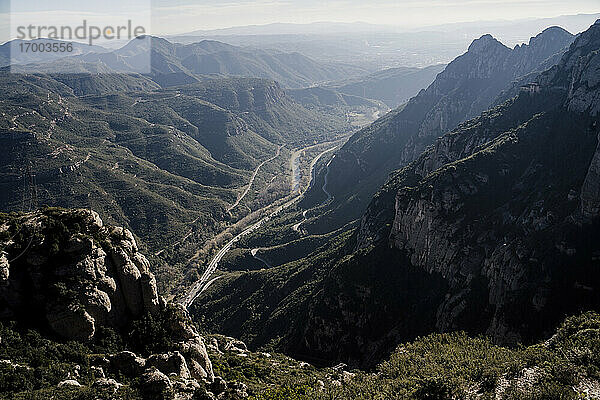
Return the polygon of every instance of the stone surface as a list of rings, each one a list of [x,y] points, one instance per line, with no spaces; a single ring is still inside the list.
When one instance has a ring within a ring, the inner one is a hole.
[[[95,335],[95,325],[94,320],[87,312],[76,306],[71,306],[66,309],[57,309],[58,307],[48,310],[46,316],[49,324],[53,331],[62,337],[82,341],[88,341]]]
[[[581,190],[581,210],[583,218],[587,220],[593,220],[600,217],[600,135],[599,137],[599,143],[590,165]]]
[[[173,395],[172,392],[173,386],[169,378],[164,374],[155,368],[153,368],[146,371],[140,378],[140,389],[145,399],[171,399]]]
[[[214,381],[211,386],[212,392],[213,392],[217,395],[226,391],[228,387],[227,382],[222,378],[218,376],[214,377]]]
[[[168,375],[173,373],[182,378],[188,378],[191,376],[185,359],[180,352],[177,351],[173,353],[161,354],[154,354],[147,359],[145,364],[146,368],[155,367],[164,374]]]
[[[122,384],[118,383],[116,380],[112,379],[100,378],[95,381],[92,385],[92,387],[100,388],[101,389],[110,391],[114,393],[119,390],[122,386]]]
[[[84,342],[93,342],[99,329],[111,328],[114,333],[121,336],[125,345],[134,348],[138,344],[129,342],[127,335],[141,318],[149,315],[165,329],[169,346],[163,350],[171,352],[149,355],[147,359],[129,351],[93,358],[91,362],[96,380],[94,386],[118,390],[121,384],[109,378],[121,376],[141,379],[145,398],[171,398],[172,386],[167,375],[175,377],[181,390],[181,399],[190,398],[202,386],[196,381],[212,383],[214,379],[213,369],[204,342],[183,306],[167,302],[158,295],[156,280],[147,259],[140,253],[133,234],[126,229],[104,225],[96,212],[88,210],[48,209],[26,214],[0,215],[0,232],[8,233],[5,237],[33,238],[30,244],[25,242],[0,241],[0,315],[1,319],[35,321],[41,330],[51,331],[62,338]],[[67,381],[78,376],[80,367],[68,375]],[[23,247],[29,250],[21,255]]]
[[[81,384],[77,381],[72,379],[68,379],[68,380],[61,381],[58,385],[58,387],[81,387]]]
[[[199,336],[196,336],[186,341],[179,343],[179,350],[184,356],[188,362],[188,367],[192,376],[197,379],[207,379],[210,383],[214,379],[214,375],[211,362],[206,349],[203,338]]]
[[[39,212],[22,215],[2,222],[3,229],[14,230],[16,225],[21,226],[25,237],[29,237],[36,231],[41,233],[29,246],[27,253],[9,263],[9,259],[19,256],[18,243],[0,243],[5,252],[0,255],[0,315],[10,316],[18,314],[20,309],[46,310],[41,316],[55,333],[67,339],[91,340],[96,332],[96,324],[118,328],[147,313],[157,315],[161,307],[155,279],[147,260],[139,251],[132,233],[124,228],[105,227],[96,212],[86,210]],[[73,229],[64,237],[59,237],[52,231],[56,223]],[[55,249],[48,244],[59,239]],[[78,300],[74,302],[72,293],[78,293]]]
[[[110,362],[111,369],[127,376],[138,376],[145,368],[146,360],[138,356],[134,353],[130,351],[123,351],[113,355],[109,358]]]
[[[9,274],[10,272],[9,267],[9,263],[7,258],[7,254],[4,252],[0,252],[0,287],[2,287],[8,285]]]
[[[551,27],[530,40],[529,44],[521,45],[511,49],[489,35],[485,35],[473,42],[466,53],[453,60],[436,78],[433,83],[402,107],[389,113],[371,125],[354,134],[338,152],[328,167],[328,190],[334,198],[331,212],[324,213],[323,222],[318,225],[319,233],[331,232],[332,227],[328,220],[348,222],[360,217],[372,197],[386,181],[390,173],[411,163],[430,145],[439,137],[493,106],[502,92],[511,87],[514,80],[525,75],[536,75],[545,69],[547,60],[552,57],[556,62],[575,37],[559,27]],[[333,212],[336,218],[330,217]]]

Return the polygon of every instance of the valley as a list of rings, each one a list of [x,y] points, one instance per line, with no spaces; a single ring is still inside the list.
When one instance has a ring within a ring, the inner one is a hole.
[[[575,115],[563,108],[574,61],[581,53],[598,47],[597,24],[573,46],[573,35],[552,27],[531,40],[530,45],[511,50],[487,35],[474,41],[466,54],[459,57],[427,88],[409,102],[355,133],[342,147],[317,166],[313,181],[298,207],[280,215],[240,239],[221,260],[227,272],[197,297],[189,312],[215,330],[240,338],[256,349],[268,345],[297,358],[316,363],[322,358],[365,368],[375,367],[397,344],[432,331],[449,332],[459,329],[486,335],[503,344],[530,343],[544,336],[558,323],[554,310],[574,307],[563,314],[576,313],[581,303],[568,301],[575,296],[593,309],[597,301],[591,291],[585,295],[573,281],[586,282],[585,287],[596,287],[598,278],[593,269],[595,247],[578,235],[596,235],[596,225],[579,225],[581,210],[577,199],[586,175],[595,176],[591,159],[598,140],[594,101],[583,92],[596,90],[595,84],[579,86],[578,101],[587,101]],[[522,73],[549,86],[540,95],[520,89],[512,98],[494,103],[504,90],[513,90],[513,81],[505,78]],[[515,73],[513,60],[532,51],[538,59],[516,64],[520,70]],[[548,240],[569,243],[567,253],[563,245],[555,244],[556,251],[537,247]],[[475,118],[461,116],[484,104],[492,104]],[[569,166],[562,165],[559,148],[572,156]],[[526,302],[523,319],[509,311]],[[546,187],[534,179],[542,180],[563,177]],[[543,70],[554,51],[555,67]],[[558,133],[570,131],[582,133],[569,139]],[[518,268],[520,279],[503,269]],[[570,277],[559,265],[570,265]],[[568,228],[570,240],[558,233]],[[506,281],[519,288],[508,290]],[[539,198],[536,204],[523,199]]]
[[[193,284],[191,288],[186,292],[184,297],[181,301],[182,305],[187,308],[194,302],[199,295],[210,287],[219,277],[213,277],[217,270],[219,263],[222,259],[241,238],[250,234],[261,227],[265,223],[281,212],[292,206],[300,200],[305,192],[312,184],[316,165],[323,155],[333,151],[341,145],[344,139],[341,139],[336,141],[317,144],[293,151],[289,161],[290,169],[290,192],[289,196],[254,212],[260,219],[256,222],[247,221],[250,225],[249,227],[237,226],[234,228],[243,230],[226,243],[212,258],[199,280]],[[308,185],[304,184],[304,190],[301,186],[302,182],[302,171],[300,157],[307,152],[324,147],[327,149],[317,154],[310,162],[307,169],[305,165],[304,172],[311,177],[308,181]],[[244,195],[248,192],[258,170],[257,168]],[[230,231],[229,229],[221,233],[221,235]],[[277,158],[280,149],[278,149]],[[266,162],[274,160],[270,159]]]
[[[185,32],[189,18],[192,33],[160,36],[148,33],[116,44],[105,37],[101,45],[73,44],[74,54],[11,54],[11,48],[26,41],[60,48],[61,39],[9,39],[0,50],[0,399],[111,400],[600,400],[600,18],[600,14],[582,13],[541,19],[526,11],[505,20],[487,21],[495,6],[499,16],[522,3],[453,4],[452,8],[482,20],[432,25],[439,15],[453,19],[447,5],[429,3],[420,28],[365,23],[327,22],[286,22],[199,31],[198,21],[216,25],[232,10],[266,9],[275,5],[251,1],[243,4],[210,4],[210,21],[191,4],[157,8],[157,20],[172,12],[177,18],[162,24],[172,32]],[[335,15],[402,19],[406,5],[360,5],[348,0]],[[333,4],[290,4],[285,8],[316,12],[333,9]]]

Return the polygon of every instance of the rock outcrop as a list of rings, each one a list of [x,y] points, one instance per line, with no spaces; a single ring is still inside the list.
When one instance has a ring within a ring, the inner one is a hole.
[[[146,314],[157,315],[164,302],[158,296],[156,282],[147,260],[139,251],[132,233],[126,229],[104,226],[97,213],[85,210],[71,211],[55,210],[19,215],[6,215],[1,217],[0,224],[7,237],[0,244],[5,253],[0,258],[0,314],[5,318],[20,318],[35,309],[55,333],[67,339],[92,340],[98,324],[115,328],[121,328],[131,321]]]
[[[97,213],[87,210],[47,209],[27,214],[0,214],[0,319],[18,321],[42,331],[48,331],[64,339],[95,343],[98,330],[110,328],[126,337],[140,320],[146,318],[159,326],[166,338],[155,338],[172,344],[165,351],[145,358],[130,351],[122,351],[102,359],[94,367],[104,375],[104,371],[131,377],[139,377],[151,368],[157,369],[162,375],[152,372],[147,373],[148,387],[152,390],[165,385],[164,375],[173,374],[182,379],[211,383],[214,379],[213,369],[204,342],[184,308],[179,305],[168,303],[158,295],[156,281],[147,259],[140,253],[133,234],[126,229],[104,225]]]
[[[176,351],[177,352],[162,354],[155,354],[146,360],[146,367],[150,368],[154,367],[160,371],[168,375],[170,374],[174,374],[182,378],[190,378],[190,372],[185,359],[180,352]]]
[[[582,304],[596,304],[592,292],[597,290],[594,255],[600,248],[588,242],[587,235],[597,235],[596,224],[600,208],[600,157],[597,146],[600,129],[597,123],[599,90],[597,60],[600,49],[600,23],[596,24],[578,38],[555,67],[541,74],[535,93],[523,93],[512,102],[486,113],[442,137],[416,161],[400,172],[388,184],[389,193],[396,191],[389,245],[406,255],[410,265],[443,278],[450,285],[445,300],[439,305],[435,317],[437,330],[474,329],[486,324],[485,333],[501,342],[529,341],[550,330],[559,318],[555,311],[576,312]],[[364,248],[386,237],[376,216],[381,214],[380,205],[374,203],[362,222],[358,245]],[[565,156],[569,164],[561,164]]]

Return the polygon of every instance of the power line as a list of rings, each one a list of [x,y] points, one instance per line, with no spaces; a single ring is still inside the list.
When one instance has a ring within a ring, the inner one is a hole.
[[[30,143],[26,142],[23,147],[22,157],[24,165],[22,169],[23,173],[22,179],[23,185],[21,203],[21,213],[29,213],[37,209],[38,205],[38,193],[35,174],[33,170],[33,165],[27,154]],[[29,240],[27,245],[23,251],[9,261],[11,263],[19,259],[28,251],[32,244],[35,236],[35,224],[32,231],[31,231]],[[8,242],[10,243],[21,231],[24,227],[20,227],[12,236]]]

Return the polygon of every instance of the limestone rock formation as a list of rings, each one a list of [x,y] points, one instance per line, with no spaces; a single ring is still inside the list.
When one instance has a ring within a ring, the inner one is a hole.
[[[598,76],[598,52],[600,48],[600,23],[596,23],[576,40],[556,66],[541,74],[535,92],[522,94],[511,103],[490,111],[441,138],[416,161],[399,173],[388,185],[396,190],[389,244],[408,257],[411,265],[440,276],[451,286],[436,314],[436,328],[442,332],[471,326],[466,321],[488,321],[485,333],[502,342],[528,341],[538,332],[551,329],[556,309],[577,310],[575,299],[586,304],[595,304],[591,291],[596,290],[594,253],[599,247],[587,242],[586,235],[595,235],[597,219],[600,215],[600,157],[598,149],[599,128],[597,119],[600,94]],[[358,247],[365,247],[386,235],[376,235],[378,206],[373,202],[374,209],[363,220]],[[569,164],[556,163],[565,157],[569,158]],[[518,316],[513,313],[515,307],[520,309]]]
[[[168,304],[158,295],[156,281],[147,259],[140,252],[133,234],[126,229],[104,225],[96,212],[88,210],[47,209],[27,214],[0,214],[0,319],[21,321],[33,327],[50,331],[65,339],[93,343],[100,328],[108,328],[127,334],[135,322],[147,317],[161,326],[172,345],[170,352],[152,355],[146,359],[130,351],[123,351],[109,356],[94,367],[131,377],[141,376],[149,367],[155,367],[164,374],[174,374],[183,379],[193,378],[211,383],[215,377],[203,339],[198,333],[185,309],[181,305]]]
[[[122,351],[122,352],[112,355],[109,360],[111,369],[119,373],[129,376],[136,376],[142,373],[146,366],[146,360],[138,356],[134,353],[130,351]]]
[[[187,365],[191,376],[196,379],[212,380],[214,376],[212,364],[208,355],[207,350],[202,337],[197,335],[186,341],[179,343],[179,350],[184,356],[187,361]]]
[[[27,315],[34,309],[55,333],[67,339],[91,340],[95,333],[97,324],[118,328],[147,313],[157,316],[161,302],[157,292],[155,279],[149,268],[148,260],[139,252],[133,234],[124,228],[105,227],[96,212],[85,210],[69,211],[51,210],[13,216],[8,214],[1,217],[0,225],[8,237],[0,245],[5,252],[0,259],[0,315],[7,317],[16,316],[25,310]]]
[[[168,375],[174,374],[182,378],[188,378],[191,376],[185,359],[180,352],[177,351],[173,353],[161,354],[154,354],[146,360],[146,367],[149,368],[155,367],[160,371]]]
[[[151,368],[142,375],[140,379],[140,385],[144,398],[153,399],[165,399],[171,397],[173,386],[170,380],[166,375],[155,368]]]

